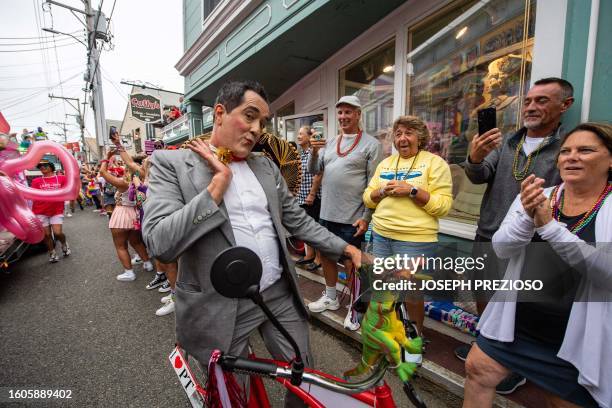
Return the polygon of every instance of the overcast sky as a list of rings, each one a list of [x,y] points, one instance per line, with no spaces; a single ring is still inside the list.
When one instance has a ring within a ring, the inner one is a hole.
[[[21,133],[22,128],[34,129],[41,125],[53,139],[60,141],[63,137],[52,135],[63,131],[46,121],[65,122],[71,125],[68,129],[68,141],[80,140],[80,133],[75,117],[64,115],[77,113],[65,101],[55,99],[50,100],[47,94],[84,99],[84,84],[83,75],[87,58],[85,46],[64,35],[55,35],[41,31],[41,27],[52,27],[58,31],[70,33],[85,41],[84,27],[70,11],[58,6],[42,7],[44,0],[0,0],[0,109],[11,126],[11,132]],[[121,80],[149,82],[164,89],[179,92],[184,92],[183,79],[173,67],[182,55],[182,2],[175,0],[117,0],[110,25],[114,49],[103,51],[101,61],[106,119],[122,120],[131,86],[119,84]],[[86,136],[94,136],[95,128],[91,110],[88,105],[86,112]],[[102,11],[108,19],[115,0],[102,0]],[[79,0],[58,0],[58,2],[83,10],[83,3]],[[101,0],[92,0],[92,7],[97,9]],[[41,46],[38,38],[41,34],[46,38]]]

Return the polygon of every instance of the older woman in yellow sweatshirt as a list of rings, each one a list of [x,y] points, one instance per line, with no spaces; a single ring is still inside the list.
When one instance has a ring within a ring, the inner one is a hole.
[[[383,258],[399,256],[418,257],[431,257],[436,255],[438,237],[439,219],[448,213],[452,204],[452,179],[448,164],[440,157],[424,150],[430,137],[428,129],[422,120],[413,116],[400,116],[393,124],[394,145],[397,153],[383,160],[378,166],[363,195],[363,199],[366,206],[375,210],[372,219],[374,256]],[[416,322],[418,331],[422,333],[424,314],[424,306],[422,297],[416,299],[412,298],[406,302],[410,318]]]

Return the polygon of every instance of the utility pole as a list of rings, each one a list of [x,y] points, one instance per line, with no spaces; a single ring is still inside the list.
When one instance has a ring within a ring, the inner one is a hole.
[[[96,137],[98,146],[101,147],[105,145],[106,133],[106,129],[101,71],[99,58],[101,51],[97,46],[96,40],[101,39],[104,41],[109,41],[106,34],[107,29],[106,18],[100,9],[94,12],[91,6],[91,0],[82,0],[86,10],[81,10],[58,2],[53,0],[46,0],[46,3],[69,9],[72,13],[79,13],[85,15],[85,24],[88,33],[87,44],[88,56],[87,71],[85,77],[86,82],[90,84],[88,89],[92,91],[92,97],[90,104],[94,113]],[[85,149],[85,143],[83,130],[84,126],[82,126],[82,141]],[[63,34],[54,30],[50,30],[51,32]],[[79,107],[79,114],[82,115]]]
[[[67,101],[69,105],[75,109],[78,113],[78,115],[71,115],[67,114],[66,116],[73,116],[77,118],[77,122],[80,128],[81,134],[81,141],[83,150],[85,157],[85,162],[90,160],[88,153],[88,148],[85,140],[84,129],[85,128],[84,119],[81,110],[81,104],[79,98],[72,98],[56,96],[49,94],[49,99],[61,99]],[[76,103],[75,105],[70,101],[75,101]]]
[[[67,124],[64,122],[58,122],[48,121],[45,123],[58,126],[63,132],[64,143],[67,143]],[[62,136],[61,134],[55,134]]]
[[[90,88],[92,91],[92,96],[91,105],[94,112],[96,135],[97,142],[99,147],[104,146],[107,135],[104,107],[100,62],[100,51],[97,47],[96,40],[98,28],[98,24],[101,17],[101,10],[95,13],[93,12],[90,0],[83,0],[85,7],[86,19],[86,23],[88,31],[88,43],[89,55],[88,59],[89,63],[87,68],[89,73]]]

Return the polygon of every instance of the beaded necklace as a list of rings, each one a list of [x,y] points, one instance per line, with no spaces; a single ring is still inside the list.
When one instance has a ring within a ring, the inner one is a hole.
[[[540,149],[547,140],[547,137],[543,138],[542,142],[537,146],[535,150],[530,153],[527,157],[527,161],[523,169],[519,169],[519,160],[520,152],[526,139],[526,133],[521,139],[519,143],[516,148],[513,161],[513,167],[512,169],[514,177],[517,181],[521,181],[526,177],[530,170],[532,161],[532,155],[535,151],[534,165],[539,153]]]
[[[578,235],[582,229],[588,225],[595,217],[606,199],[612,192],[612,184],[608,183],[591,209],[587,212],[584,215],[577,223],[570,227],[570,231],[575,234]],[[553,190],[551,196],[552,215],[555,220],[559,221],[561,212],[562,212],[564,203],[564,191],[560,192],[559,200],[557,200],[557,193],[560,186],[556,186]]]
[[[416,154],[413,158],[413,160],[409,169],[406,173],[406,174],[400,179],[405,181],[408,176],[413,169],[416,163],[418,156],[420,152],[420,149],[418,149]],[[399,162],[401,157],[398,151],[398,158],[396,164],[395,171],[394,180],[398,180],[397,176],[398,172]]]
[[[338,139],[337,146],[337,153],[338,157],[344,157],[348,155],[358,144],[362,136],[362,131],[360,130],[355,138],[354,142],[347,151],[343,152],[341,152],[340,148],[343,134],[341,134]]]

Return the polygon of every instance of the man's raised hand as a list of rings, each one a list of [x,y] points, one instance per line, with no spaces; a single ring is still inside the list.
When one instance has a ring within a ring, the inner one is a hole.
[[[502,136],[500,131],[498,128],[494,128],[481,135],[474,136],[469,157],[470,162],[477,164],[482,162],[487,155],[493,150],[500,146],[502,141]]]
[[[229,167],[221,162],[212,151],[207,142],[199,139],[194,139],[188,144],[188,148],[197,154],[205,160],[207,164],[214,174],[207,189],[216,204],[220,204],[232,178],[232,173]]]

